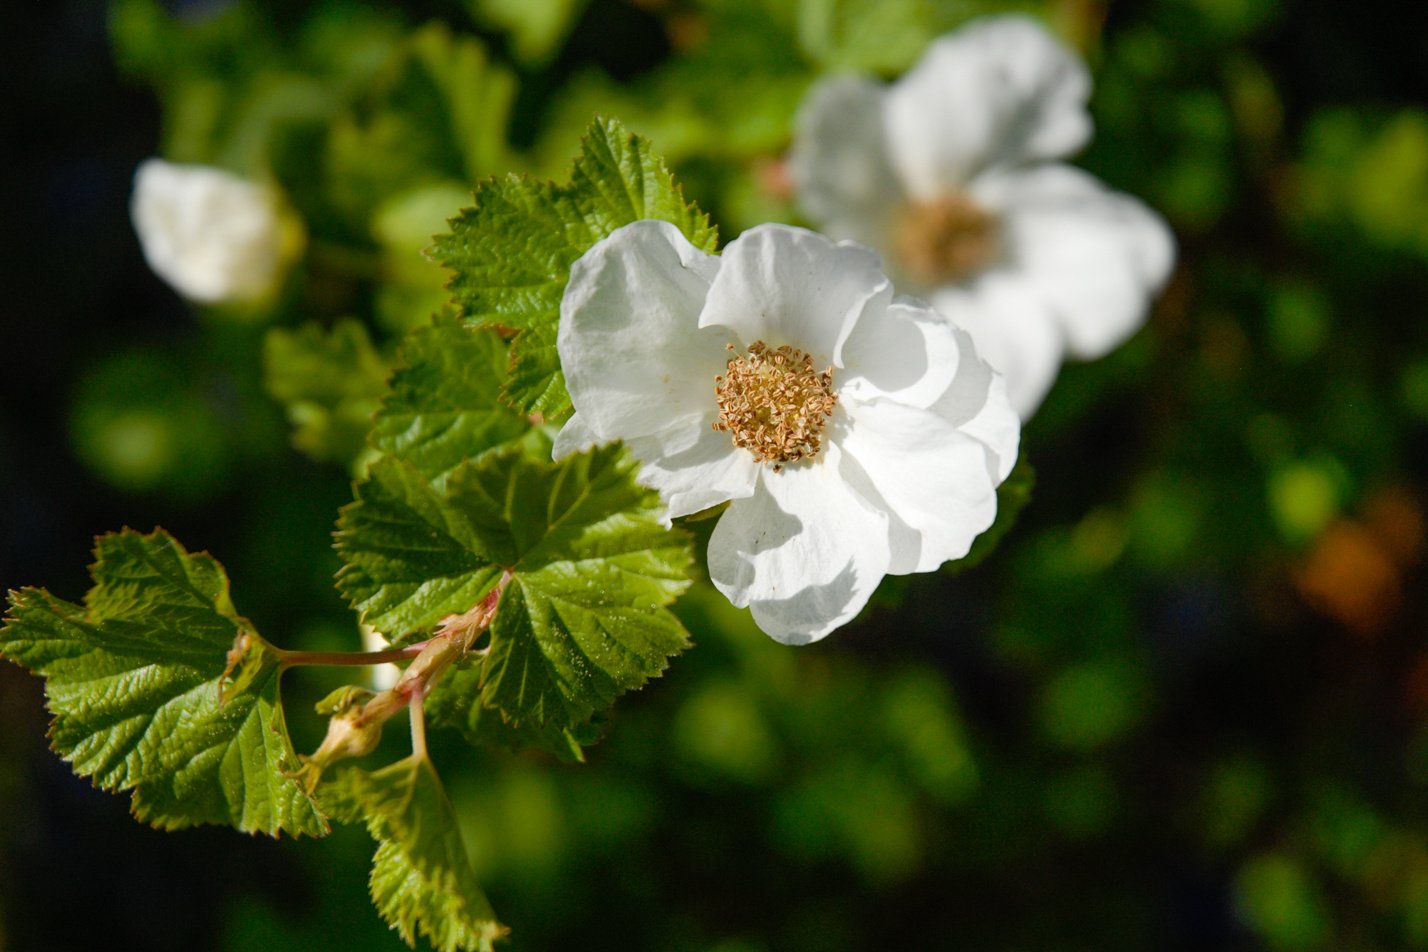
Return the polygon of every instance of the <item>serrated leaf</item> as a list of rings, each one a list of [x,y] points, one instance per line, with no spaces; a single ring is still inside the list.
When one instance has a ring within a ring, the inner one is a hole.
[[[33,588],[11,593],[11,614],[0,634],[0,652],[43,676],[53,721],[51,744],[78,772],[110,791],[133,791],[134,815],[162,829],[206,823],[230,824],[245,832],[323,835],[327,821],[288,773],[299,765],[287,734],[279,697],[277,655],[234,610],[222,566],[205,554],[191,555],[160,529],[146,536],[129,530],[100,538],[91,572],[95,584],[82,607]],[[230,670],[228,654],[242,635],[248,646],[231,684],[223,685]]]
[[[472,871],[448,797],[428,758],[415,755],[371,774],[357,768],[343,769],[318,791],[323,805],[344,822],[364,822],[378,845],[369,882],[374,906],[409,945],[415,945],[417,934],[424,936],[438,952],[488,949],[504,932]]]
[[[603,731],[598,714],[595,721],[572,729],[537,724],[531,721],[515,724],[506,721],[499,712],[485,707],[480,702],[482,673],[480,657],[472,655],[448,671],[436,685],[426,700],[426,715],[430,724],[457,729],[472,745],[508,750],[541,749],[566,762],[584,762],[583,748],[596,742]]]
[[[338,525],[337,548],[345,563],[337,577],[338,587],[365,622],[392,639],[433,626],[447,615],[460,613],[478,602],[500,578],[500,568],[485,555],[480,539],[419,470],[399,460],[384,457],[369,468],[368,480],[356,488],[357,501],[343,509]]]
[[[658,495],[635,484],[636,463],[615,445],[553,463],[528,459],[515,451],[496,451],[455,470],[440,493],[410,466],[390,459],[375,464],[357,502],[343,511],[337,543],[345,564],[338,584],[369,623],[390,634],[409,632],[471,607],[506,572],[510,573],[480,666],[481,703],[499,710],[508,722],[564,729],[581,724],[623,692],[662,672],[668,657],[688,646],[687,633],[666,607],[689,584],[690,544],[684,533],[664,528]]]
[[[451,323],[438,323],[409,334],[402,346],[403,365],[392,377],[390,393],[377,414],[370,442],[383,453],[406,460],[439,487],[459,464],[493,448],[523,438],[531,429],[531,424],[500,401],[498,394],[506,373],[507,347],[495,333]]]
[[[685,199],[667,167],[647,142],[612,120],[596,120],[590,127],[574,165],[571,182],[564,186],[513,176],[481,184],[475,195],[475,204],[453,221],[451,233],[436,240],[433,256],[454,272],[450,287],[464,317],[475,326],[500,326],[519,331],[513,348],[511,377],[502,393],[515,407],[558,421],[569,412],[569,401],[555,347],[560,304],[572,263],[598,241],[625,224],[651,218],[673,222],[696,246],[713,253],[718,238],[705,215]]]
[[[386,389],[391,365],[377,352],[361,322],[346,318],[327,329],[313,322],[293,330],[276,328],[269,331],[264,341],[264,383],[269,395],[284,405],[293,430],[293,444],[313,459],[350,464],[362,451],[371,420]]]

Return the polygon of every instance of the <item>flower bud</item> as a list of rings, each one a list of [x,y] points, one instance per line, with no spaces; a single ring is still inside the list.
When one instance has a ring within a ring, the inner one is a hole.
[[[294,258],[301,243],[301,227],[284,209],[276,191],[211,166],[173,164],[159,159],[147,159],[136,170],[130,213],[146,259],[155,272],[185,297],[203,303],[250,301],[275,293],[286,264]]]

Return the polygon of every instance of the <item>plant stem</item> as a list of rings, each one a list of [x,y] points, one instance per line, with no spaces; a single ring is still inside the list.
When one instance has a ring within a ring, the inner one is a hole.
[[[286,667],[302,665],[338,666],[354,666],[373,665],[394,662],[414,658],[420,655],[427,643],[423,642],[415,645],[370,652],[320,652],[279,650],[281,664]]]
[[[513,576],[508,569],[489,593],[467,612],[445,618],[436,632],[425,643],[387,651],[350,653],[284,652],[280,658],[282,664],[371,664],[406,658],[413,658],[393,687],[372,695],[364,703],[354,695],[352,703],[331,716],[326,736],[316,752],[304,760],[305,783],[309,791],[315,788],[324,769],[338,760],[370,753],[379,741],[383,724],[403,709],[410,711],[413,751],[425,757],[424,699],[445,671],[467,654],[493,621],[502,593]]]
[[[414,755],[425,758],[427,754],[426,737],[424,715],[424,692],[419,691],[413,694],[409,702],[409,710],[412,747]]]

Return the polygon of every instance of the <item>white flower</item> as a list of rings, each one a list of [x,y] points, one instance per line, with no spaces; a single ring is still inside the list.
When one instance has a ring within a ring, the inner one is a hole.
[[[982,355],[1006,375],[1012,403],[1025,420],[1034,412],[1054,380],[1064,355],[1093,360],[1112,350],[1142,325],[1151,295],[1165,282],[1174,260],[1173,238],[1163,221],[1136,199],[1111,190],[1081,170],[1055,162],[1082,147],[1092,132],[1086,105],[1091,81],[1083,63],[1035,22],[1018,16],[979,20],[935,42],[910,72],[889,87],[855,75],[832,78],[814,86],[800,112],[790,163],[801,207],[809,219],[835,238],[856,240],[882,250],[899,291],[918,294],[969,329]]]
[[[261,298],[275,291],[282,267],[293,253],[293,227],[286,222],[274,191],[220,169],[206,166],[173,164],[159,159],[147,159],[136,170],[130,213],[146,259],[154,271],[185,297],[205,304]]]
[[[640,481],[660,492],[671,519],[730,501],[709,540],[708,565],[713,584],[775,639],[792,645],[816,640],[855,617],[884,575],[928,571],[962,555],[996,516],[996,487],[1011,471],[1020,430],[999,376],[977,357],[969,337],[920,303],[897,300],[872,251],[790,226],[762,225],[745,232],[716,257],[699,251],[667,222],[640,221],[615,231],[575,262],[562,303],[557,347],[576,413],[556,437],[555,456],[621,438],[643,464]]]

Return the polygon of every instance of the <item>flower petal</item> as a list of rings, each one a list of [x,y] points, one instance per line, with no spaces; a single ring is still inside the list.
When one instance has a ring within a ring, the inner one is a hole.
[[[693,444],[701,427],[706,428],[718,412],[713,396],[713,379],[725,370],[727,336],[716,330],[700,330],[696,322],[720,260],[693,247],[673,224],[647,219],[619,228],[576,260],[563,298],[557,344],[568,389],[584,426],[601,440],[655,437],[665,452],[678,452]]]
[[[1054,320],[1049,307],[1025,281],[1017,275],[998,270],[986,273],[967,286],[949,286],[936,293],[933,300],[937,309],[970,334],[977,354],[1005,378],[1007,396],[1012,407],[1022,420],[1030,419],[1057,377],[1064,351],[1063,331]],[[947,412],[956,415],[949,405]]]
[[[956,343],[959,354],[955,376],[951,384],[931,407],[943,420],[983,443],[987,454],[988,470],[997,486],[1008,477],[1015,464],[1019,448],[1021,424],[1019,416],[1009,401],[1005,376],[993,369],[979,354],[968,331],[939,314],[939,318],[948,328]]]
[[[1170,272],[1174,257],[1174,239],[1165,221],[1134,197],[1110,190],[1096,178],[1070,166],[1049,164],[1035,168],[1000,174],[977,190],[1002,210],[1004,243],[1008,266],[1019,272],[1051,307],[1053,315],[1063,329],[1071,354],[1084,359],[1099,358],[1120,344],[1143,324],[1151,296],[1162,286]]]
[[[796,185],[801,211],[825,233],[837,239],[851,239],[870,244],[881,244],[886,219],[902,198],[888,158],[883,125],[884,86],[863,77],[845,74],[820,81],[809,92],[798,112],[794,143],[789,156],[789,170]]]
[[[708,549],[709,574],[716,587],[738,607],[750,606],[755,621],[772,638],[786,644],[805,644],[820,639],[858,614],[886,572],[890,559],[887,515],[875,511],[847,485],[839,471],[837,448],[829,446],[817,463],[791,466],[777,474],[764,467],[753,496],[733,501],[716,525]]]
[[[552,449],[552,459],[559,460],[573,453],[583,452],[601,443],[601,438],[588,427],[580,413],[576,411],[565,423],[554,439]]]
[[[1000,485],[1010,474],[1018,456],[1021,431],[1021,421],[1008,396],[1006,378],[999,374],[993,374],[987,391],[985,403],[975,416],[958,427],[961,431],[981,442],[986,449],[988,469],[996,485]]]
[[[746,346],[760,339],[772,347],[788,344],[812,354],[815,364],[843,366],[841,347],[864,310],[881,310],[892,298],[892,287],[880,269],[878,256],[869,249],[849,243],[836,244],[818,233],[785,225],[765,224],[747,230],[726,247],[699,320],[699,327],[708,329],[718,325],[733,331]]]
[[[734,445],[729,435],[706,425],[701,428],[693,445],[676,453],[665,453],[648,438],[636,438],[626,441],[632,452],[644,462],[637,481],[659,491],[665,503],[669,519],[691,514],[728,500],[748,497],[754,493],[760,466],[749,452]]]
[[[932,45],[916,66],[887,91],[885,113],[888,153],[906,191],[916,199],[929,200],[956,189],[984,168],[1066,156],[1083,146],[1091,134],[1091,121],[1085,107],[1090,91],[1090,74],[1075,54],[1032,19],[1012,16],[977,20]]]
[[[892,513],[890,574],[931,571],[946,561],[965,556],[976,536],[990,526],[995,519],[997,499],[984,445],[929,410],[909,407],[885,399],[866,402],[849,401],[847,409],[850,425],[840,441],[843,473],[852,485],[871,484],[874,506],[881,502]]]
[[[845,372],[834,379],[838,393],[862,400],[887,397],[912,406],[928,407],[945,393],[959,372],[959,344],[956,331],[942,315],[916,299],[902,298],[884,309],[868,308],[853,329],[844,348]]]

